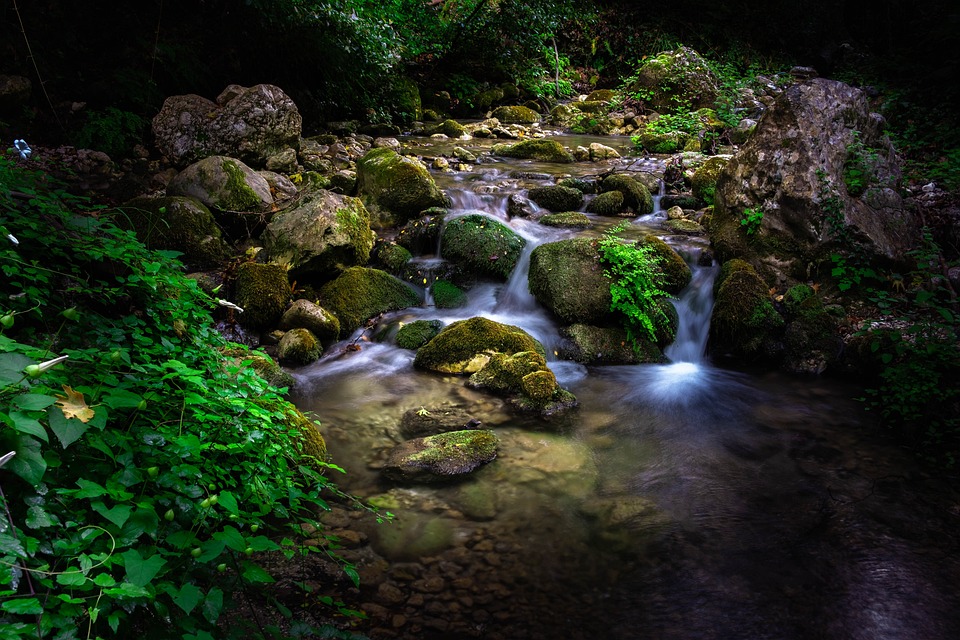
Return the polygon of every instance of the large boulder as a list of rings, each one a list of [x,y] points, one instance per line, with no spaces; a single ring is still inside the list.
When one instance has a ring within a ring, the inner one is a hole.
[[[529,189],[529,199],[540,206],[554,212],[577,211],[583,203],[583,193],[577,189],[558,185],[548,185]]]
[[[318,305],[306,299],[298,299],[293,302],[280,318],[279,329],[286,331],[298,328],[308,329],[316,338],[323,342],[329,343],[334,341],[339,337],[340,327],[339,321],[335,316]]]
[[[270,261],[287,265],[294,274],[320,275],[324,279],[330,279],[345,268],[367,264],[376,237],[371,229],[369,213],[358,198],[336,194],[325,190],[318,190],[308,194],[295,205],[274,216],[261,238]]]
[[[544,138],[533,139],[511,144],[509,143],[497,144],[493,146],[492,151],[494,155],[524,159],[532,159],[545,162],[566,163],[571,163],[575,160],[572,154],[568,151],[557,141]]]
[[[871,112],[864,92],[840,82],[819,78],[789,86],[764,115],[751,138],[721,171],[716,185],[715,208],[710,224],[712,240],[719,260],[742,257],[756,266],[766,281],[805,281],[820,268],[829,277],[830,255],[856,246],[858,254],[883,261],[901,262],[918,238],[917,225],[896,190],[902,176],[895,152],[885,133],[883,117]],[[858,180],[851,180],[851,166],[858,169]],[[749,215],[756,226],[741,223]]]
[[[444,258],[454,263],[467,274],[484,276],[506,281],[516,265],[526,241],[504,224],[490,217],[478,214],[470,214],[449,220],[441,233],[441,253]]]
[[[628,87],[626,93],[638,96],[649,106],[658,111],[675,111],[680,105],[685,106],[687,111],[712,106],[719,93],[717,78],[707,63],[695,50],[682,46],[674,50],[663,52],[645,59],[637,71],[636,78]]]
[[[623,196],[623,205],[632,210],[638,215],[646,215],[652,213],[654,209],[654,205],[651,193],[645,185],[631,175],[623,174],[613,174],[604,178],[600,186],[601,194],[613,191],[619,191]]]
[[[540,116],[537,112],[529,108],[522,106],[502,106],[497,108],[492,112],[491,117],[497,119],[501,122],[507,124],[530,124],[539,122]]]
[[[225,155],[238,158],[258,167],[265,166],[267,159],[287,149],[297,147],[302,127],[302,119],[293,101],[278,87],[266,83],[247,88],[229,85],[214,102],[194,94],[168,97],[151,124],[158,149],[175,165],[182,167],[211,155]]]
[[[610,291],[610,279],[604,275],[596,242],[587,238],[575,238],[539,245],[531,254],[529,272],[529,290],[541,304],[551,311],[566,324],[580,323],[600,325],[610,324],[612,297]]]
[[[317,360],[322,353],[322,346],[318,339],[308,328],[295,328],[286,332],[280,340],[278,347],[278,356],[280,363],[286,366],[301,366],[309,364]]]
[[[321,305],[338,318],[342,333],[352,332],[360,327],[366,320],[386,311],[397,310],[420,304],[420,297],[412,288],[384,271],[361,267],[352,267],[347,269],[333,281],[326,284],[319,291]]]
[[[463,430],[444,433],[406,441],[395,447],[390,453],[382,471],[387,478],[399,482],[441,482],[462,478],[495,459],[499,448],[499,441],[495,433],[489,430]]]
[[[678,294],[689,284],[692,278],[692,270],[683,258],[668,244],[656,235],[650,234],[642,238],[642,243],[652,248],[653,252],[657,259],[659,269],[663,275],[663,279],[660,285],[665,292],[673,295]]]
[[[418,159],[402,156],[388,148],[375,148],[367,152],[357,163],[357,178],[358,192],[367,204],[385,210],[397,223],[403,223],[419,216],[421,212],[432,207],[443,207],[448,205],[448,199],[439,188],[425,166]]]
[[[565,359],[592,365],[654,363],[667,362],[660,348],[652,341],[641,338],[632,343],[623,327],[599,327],[577,323],[562,329],[560,333],[564,340],[559,349],[559,356]]]
[[[749,263],[739,259],[733,259],[724,264],[715,284],[716,297],[710,324],[710,348],[714,353],[731,355],[739,359],[754,360],[771,360],[779,357],[782,350],[781,337],[784,320],[773,306],[768,287]]]
[[[227,256],[227,247],[222,238],[221,231],[209,209],[199,201],[192,198],[179,196],[153,197],[142,196],[127,202],[121,208],[123,215],[117,218],[118,223],[130,227],[148,248],[160,250],[174,250],[182,253],[182,259],[187,265],[202,269],[220,266]]]
[[[452,323],[418,350],[413,364],[417,368],[443,373],[464,374],[473,374],[487,364],[494,353],[510,355],[521,352],[534,352],[545,358],[544,348],[539,342],[519,327],[503,324],[481,317],[476,317]]]
[[[237,317],[242,325],[253,330],[262,330],[274,327],[280,320],[289,299],[291,291],[287,271],[282,265],[247,262],[238,266],[235,285],[235,301],[244,311]]]

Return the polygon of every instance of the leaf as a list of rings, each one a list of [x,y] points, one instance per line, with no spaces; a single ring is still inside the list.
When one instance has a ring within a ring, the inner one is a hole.
[[[56,404],[61,407],[64,415],[67,419],[75,418],[84,423],[88,422],[94,417],[95,413],[87,404],[82,393],[75,391],[68,385],[61,385],[67,396],[56,395],[57,400]]]
[[[93,509],[118,527],[122,527],[129,517],[132,510],[131,505],[117,505],[108,509],[103,502],[97,502],[92,505]]]
[[[11,470],[27,482],[34,486],[40,483],[48,464],[43,457],[41,444],[33,438],[27,435],[21,435],[12,440],[5,443],[4,449],[12,448],[17,454],[4,465],[4,470]]]
[[[237,501],[234,495],[228,491],[221,491],[218,496],[219,504],[222,507],[231,515],[239,515],[239,510]]]
[[[42,506],[36,505],[29,507],[25,521],[26,526],[31,529],[36,529],[54,526],[60,524],[59,520],[55,517],[47,513]]]
[[[226,545],[226,546],[235,551],[244,551],[247,545],[245,539],[236,528],[229,526],[225,526],[223,531],[214,533],[212,537],[217,540],[223,541]]]
[[[94,482],[84,479],[78,479],[76,483],[82,488],[73,495],[77,498],[85,498],[98,497],[107,494],[107,490],[98,484]]]
[[[39,439],[46,443],[49,442],[49,437],[44,427],[36,420],[19,411],[11,411],[9,415],[15,429],[19,432],[35,436]]]
[[[353,583],[355,587],[359,587],[360,579],[359,575],[357,571],[353,565],[344,564],[342,568],[344,572]]]
[[[208,593],[204,601],[202,609],[203,616],[212,624],[216,623],[223,609],[223,604],[224,596],[223,591],[219,588],[213,586]]]
[[[63,447],[65,449],[78,440],[87,430],[88,426],[78,419],[69,419],[60,411],[50,408],[48,411],[48,417],[51,428]]]
[[[21,542],[15,537],[6,533],[0,533],[0,554],[14,556],[20,558],[26,558],[27,556]]]
[[[265,570],[257,564],[248,561],[244,561],[243,566],[242,577],[250,583],[270,583],[275,582],[274,578]]]
[[[143,399],[142,396],[123,389],[117,389],[115,388],[110,390],[101,398],[101,402],[112,409],[127,408],[136,408]]]
[[[6,353],[0,353],[0,388],[12,385],[24,379],[23,369],[30,364],[36,364],[33,360],[21,354],[17,353],[8,352]]]
[[[25,615],[38,615],[43,613],[43,608],[38,598],[19,598],[3,602],[0,608],[7,613]]]
[[[128,582],[137,586],[144,587],[152,581],[167,562],[160,555],[156,554],[146,559],[142,558],[137,549],[130,549],[120,555],[123,559],[126,573],[126,578]]]
[[[28,393],[17,396],[14,400],[14,404],[21,409],[27,411],[37,411],[42,410],[52,405],[56,402],[56,397],[33,393]]]
[[[200,602],[203,597],[201,590],[191,583],[187,583],[182,587],[177,595],[173,597],[173,602],[186,613],[189,614]]]
[[[132,598],[149,597],[151,593],[142,587],[127,582],[119,584],[119,587],[104,589],[104,595],[121,598]]]

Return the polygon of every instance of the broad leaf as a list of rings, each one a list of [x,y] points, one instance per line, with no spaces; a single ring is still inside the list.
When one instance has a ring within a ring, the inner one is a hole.
[[[37,411],[45,409],[56,402],[56,398],[51,396],[33,393],[27,393],[17,396],[14,400],[14,404],[21,409],[25,411]]]
[[[107,508],[105,504],[101,502],[97,502],[92,505],[93,509],[118,527],[122,527],[129,517],[133,508],[129,505],[117,505],[111,508]]]
[[[137,586],[143,587],[150,583],[167,562],[162,557],[156,554],[146,559],[142,558],[136,549],[130,549],[122,554],[125,568],[127,581]]]
[[[29,434],[36,437],[46,443],[50,441],[45,428],[41,424],[40,422],[28,416],[24,413],[20,411],[11,411],[9,417],[13,424],[14,429],[21,433]]]
[[[61,409],[65,417],[69,419],[75,418],[84,423],[88,422],[94,417],[95,413],[86,403],[83,394],[73,389],[67,385],[61,385],[67,396],[56,395],[56,403]]]
[[[189,582],[183,586],[177,595],[173,597],[174,603],[189,615],[193,609],[198,605],[203,598],[202,592],[199,588]]]
[[[48,416],[51,428],[65,449],[78,440],[89,427],[80,420],[74,418],[68,419],[63,412],[57,409],[51,408],[48,411]]]

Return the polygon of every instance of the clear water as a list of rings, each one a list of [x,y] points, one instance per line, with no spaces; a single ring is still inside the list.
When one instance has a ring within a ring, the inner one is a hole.
[[[693,282],[676,301],[682,324],[666,365],[591,367],[551,359],[558,380],[579,398],[579,409],[550,423],[512,413],[500,399],[468,389],[459,378],[414,371],[412,352],[365,341],[358,352],[338,351],[295,373],[299,381],[295,402],[321,419],[333,460],[348,472],[338,482],[361,496],[389,496],[396,504],[396,531],[416,531],[399,560],[375,525],[356,521],[370,543],[350,551],[365,580],[356,598],[377,613],[357,627],[374,638],[807,639],[907,640],[960,638],[960,545],[955,534],[960,516],[960,498],[951,487],[918,471],[907,456],[873,432],[853,397],[857,391],[838,381],[719,369],[705,355],[715,267],[695,267]],[[398,426],[404,411],[455,406],[496,431],[502,442],[499,457],[467,482],[450,486],[396,487],[384,482],[377,471],[388,451],[402,439]],[[505,216],[506,196],[525,186],[500,165],[495,172],[463,176],[447,188],[460,210],[480,210],[507,223],[529,241],[523,258],[510,282],[471,289],[467,308],[442,311],[429,306],[401,312],[383,321],[437,318],[447,322],[479,315],[525,328],[552,351],[559,327],[527,292],[525,270],[533,246],[573,234]],[[450,533],[444,542],[418,555],[418,546],[438,522]],[[690,257],[698,253],[697,240],[666,238]],[[656,228],[659,212],[635,223]],[[430,579],[441,587],[423,592],[420,582]],[[472,504],[481,495],[484,510]]]

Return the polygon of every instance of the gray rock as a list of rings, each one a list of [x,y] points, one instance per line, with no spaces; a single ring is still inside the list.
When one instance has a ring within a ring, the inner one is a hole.
[[[280,321],[279,328],[285,331],[296,328],[304,328],[310,330],[313,335],[322,342],[330,342],[336,340],[339,335],[340,327],[338,319],[318,305],[308,300],[298,298],[284,313]]]

